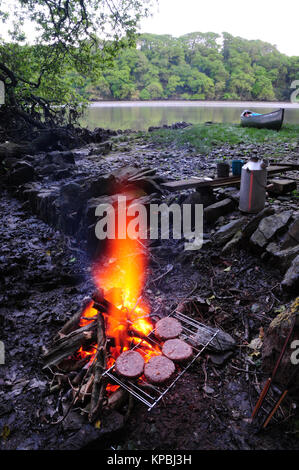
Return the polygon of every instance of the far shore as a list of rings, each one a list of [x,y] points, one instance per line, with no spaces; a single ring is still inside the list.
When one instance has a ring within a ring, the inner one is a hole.
[[[89,103],[89,107],[216,107],[223,107],[227,108],[231,107],[238,108],[274,108],[299,109],[299,103],[283,102],[271,102],[249,101],[199,101],[177,100],[158,100],[156,101],[98,101]]]

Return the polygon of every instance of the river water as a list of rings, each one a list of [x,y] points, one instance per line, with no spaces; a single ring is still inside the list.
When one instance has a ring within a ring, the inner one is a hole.
[[[285,116],[284,123],[299,124],[299,104],[287,103],[243,102],[175,101],[159,101],[135,102],[125,101],[113,102],[106,101],[104,102],[95,102],[90,104],[81,123],[91,129],[98,127],[114,129],[120,129],[147,130],[149,126],[161,126],[165,124],[169,125],[175,122],[183,121],[190,122],[194,124],[209,121],[220,123],[240,123],[240,113],[245,109],[254,109],[255,112],[264,113],[270,112],[276,110],[281,107],[285,108]]]

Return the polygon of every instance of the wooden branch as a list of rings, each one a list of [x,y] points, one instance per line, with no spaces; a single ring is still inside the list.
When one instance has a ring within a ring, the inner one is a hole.
[[[104,319],[99,311],[97,321],[97,344],[98,350],[96,356],[95,371],[94,378],[93,387],[90,406],[89,421],[92,422],[96,419],[101,409],[102,404],[105,396],[106,385],[102,378],[103,373],[106,367],[106,341]]]
[[[58,337],[61,337],[66,335],[78,328],[80,319],[85,309],[92,300],[92,299],[88,297],[88,298],[84,299],[82,308],[71,317],[58,333]]]
[[[43,368],[58,364],[65,358],[79,349],[82,345],[90,343],[96,339],[96,322],[93,321],[89,324],[72,332],[66,336],[55,342],[53,348],[48,351],[43,357],[45,361],[45,364]]]

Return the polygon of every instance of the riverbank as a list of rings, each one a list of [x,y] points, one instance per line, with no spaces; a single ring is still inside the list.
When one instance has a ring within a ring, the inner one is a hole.
[[[3,248],[0,265],[3,276],[0,286],[0,323],[6,348],[6,365],[0,368],[1,397],[0,418],[0,449],[74,449],[78,448],[139,450],[222,449],[298,449],[297,408],[287,401],[283,414],[278,413],[266,432],[260,432],[263,417],[251,426],[250,416],[264,380],[273,365],[271,358],[269,369],[263,370],[262,342],[270,324],[280,312],[287,310],[295,294],[284,290],[282,281],[291,259],[281,258],[280,247],[298,213],[298,192],[267,197],[265,217],[276,217],[266,225],[274,230],[270,240],[276,243],[276,252],[267,252],[268,240],[260,250],[250,239],[261,221],[250,215],[242,216],[238,209],[238,188],[216,188],[213,196],[202,202],[207,209],[216,203],[226,203],[226,210],[204,225],[204,245],[197,253],[184,251],[184,240],[151,240],[149,248],[149,263],[143,295],[151,302],[151,311],[165,315],[180,307],[185,314],[213,328],[220,328],[232,337],[237,347],[232,350],[216,352],[210,351],[194,364],[154,409],[149,413],[144,405],[136,401],[129,411],[130,417],[126,423],[127,401],[105,417],[97,428],[89,424],[83,406],[73,410],[65,416],[71,402],[66,380],[58,382],[61,370],[56,374],[57,384],[51,370],[43,370],[43,353],[69,318],[81,309],[85,296],[91,294],[95,288],[91,273],[92,262],[87,253],[95,239],[95,208],[101,203],[110,201],[119,182],[129,189],[131,174],[143,203],[199,203],[197,191],[184,190],[174,194],[161,190],[161,181],[199,176],[216,177],[216,159],[225,155],[229,161],[235,157],[249,159],[251,155],[289,161],[298,161],[299,148],[296,129],[286,129],[285,133],[252,131],[235,126],[202,125],[170,130],[157,130],[150,133],[98,132],[103,141],[90,143],[70,150],[43,150],[34,155],[23,155],[19,158],[7,156],[1,168],[1,183],[8,191],[2,193],[0,238]],[[245,237],[236,239],[241,226]],[[281,227],[276,236],[277,223]]]
[[[219,147],[230,145],[234,146],[239,145],[245,150],[244,146],[248,146],[265,144],[268,151],[272,149],[270,154],[272,158],[277,158],[283,154],[285,149],[297,148],[299,129],[299,125],[284,125],[280,132],[264,129],[244,128],[239,125],[210,123],[189,126],[181,129],[157,129],[149,133],[139,133],[140,137],[145,140],[155,142],[161,145],[166,145],[174,144],[180,147],[186,147],[191,148],[206,155],[212,148],[216,149]],[[244,158],[249,154],[250,147],[244,153]]]

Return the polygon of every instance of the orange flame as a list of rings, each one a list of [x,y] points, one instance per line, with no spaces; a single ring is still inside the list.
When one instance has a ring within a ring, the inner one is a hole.
[[[80,327],[82,327],[90,323],[97,315],[97,310],[93,308],[94,302],[91,300],[82,312],[79,324]]]
[[[126,216],[126,231],[125,238],[117,238],[118,226],[122,227],[123,214],[118,214],[116,209],[115,214],[115,221],[116,238],[107,242],[107,249],[105,254],[108,260],[107,264],[100,261],[93,266],[93,274],[96,286],[104,291],[104,296],[115,308],[111,308],[106,317],[106,336],[114,339],[114,344],[110,349],[111,356],[107,362],[107,368],[111,367],[119,355],[133,345],[139,344],[138,350],[147,362],[153,355],[161,354],[160,350],[143,339],[151,332],[153,326],[148,317],[150,308],[141,298],[145,280],[147,265],[147,251],[144,241],[140,242],[137,235],[129,239],[127,233],[129,220]],[[89,303],[82,314],[80,326],[88,324],[97,314],[97,310],[93,308],[93,302]],[[108,385],[107,390],[111,391],[115,390],[114,385]],[[139,336],[142,338],[135,337],[134,333]],[[85,353],[82,349],[81,355]]]

